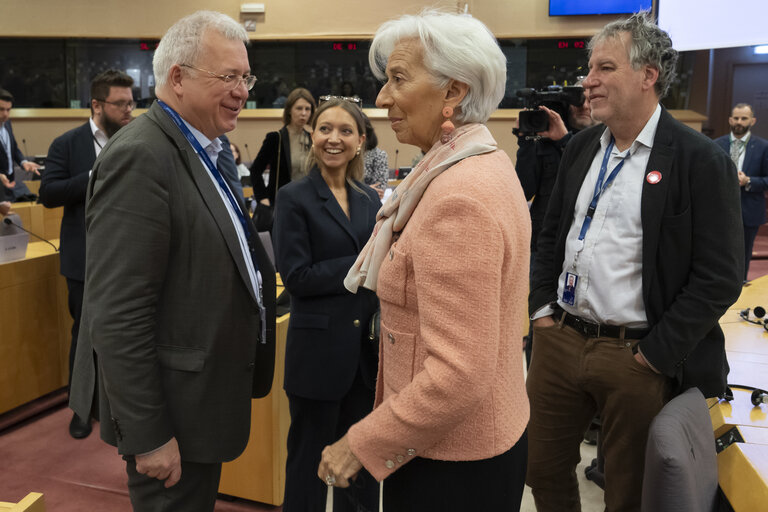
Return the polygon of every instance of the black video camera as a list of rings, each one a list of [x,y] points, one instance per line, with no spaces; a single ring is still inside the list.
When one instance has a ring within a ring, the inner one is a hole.
[[[563,119],[567,126],[568,105],[581,106],[585,99],[582,86],[565,86],[549,85],[546,90],[538,91],[532,88],[521,89],[516,91],[516,96],[523,99],[525,110],[520,111],[519,124],[516,134],[520,136],[532,137],[549,129],[549,116],[545,111],[537,109],[541,105],[545,106],[557,112]]]

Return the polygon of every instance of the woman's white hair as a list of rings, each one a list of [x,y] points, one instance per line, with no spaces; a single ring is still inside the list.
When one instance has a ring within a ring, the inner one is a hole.
[[[375,34],[369,53],[369,63],[373,73],[380,81],[386,78],[385,71],[388,58],[399,41],[415,38],[420,41],[423,48],[424,64],[433,76],[438,87],[445,87],[452,78],[469,86],[468,93],[461,103],[455,119],[461,122],[474,122],[485,123],[504,97],[506,78],[506,59],[491,31],[480,21],[467,14],[449,13],[427,8],[418,15],[406,15],[382,24]]]
[[[195,65],[201,51],[203,35],[208,30],[212,30],[231,40],[242,40],[246,45],[249,41],[247,33],[243,26],[227,15],[218,12],[202,10],[196,12],[181,19],[171,26],[162,38],[154,54],[153,61],[153,70],[157,87],[163,87],[167,81],[169,72],[172,66],[176,64]]]

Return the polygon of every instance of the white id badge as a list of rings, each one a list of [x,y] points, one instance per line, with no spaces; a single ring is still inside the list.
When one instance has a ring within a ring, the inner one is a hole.
[[[575,301],[575,290],[578,282],[579,276],[575,274],[570,272],[566,272],[564,279],[564,285],[563,292],[562,301],[566,304],[573,306]]]

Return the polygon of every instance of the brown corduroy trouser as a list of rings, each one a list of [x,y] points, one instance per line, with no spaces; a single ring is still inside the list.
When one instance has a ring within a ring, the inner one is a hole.
[[[527,484],[531,487],[538,512],[564,512],[581,510],[577,478],[575,471],[580,458],[580,445],[585,431],[596,412],[600,414],[602,449],[605,459],[605,497],[606,511],[611,512],[640,510],[640,504],[646,442],[650,423],[669,398],[669,379],[634,361],[632,348],[637,341],[617,338],[586,338],[570,327],[557,324],[549,327],[534,328],[534,350],[527,381],[531,410],[529,426],[529,454]]]

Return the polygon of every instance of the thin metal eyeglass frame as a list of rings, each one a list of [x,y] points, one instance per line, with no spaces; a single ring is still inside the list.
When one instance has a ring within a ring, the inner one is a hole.
[[[212,77],[216,78],[228,85],[231,85],[233,89],[239,86],[241,80],[245,85],[247,90],[250,91],[258,80],[256,76],[251,74],[245,75],[223,75],[217,74],[211,71],[186,64],[181,64],[180,66],[197,70],[208,74]]]

